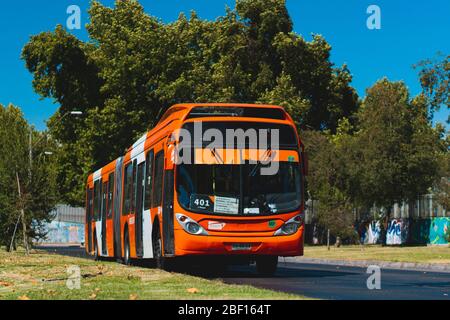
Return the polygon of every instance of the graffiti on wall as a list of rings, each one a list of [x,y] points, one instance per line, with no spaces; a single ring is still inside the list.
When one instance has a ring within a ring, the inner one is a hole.
[[[401,245],[402,243],[402,228],[403,224],[401,220],[399,219],[394,219],[388,223],[386,239],[386,244],[389,245]]]
[[[380,240],[381,232],[380,223],[378,222],[372,221],[371,223],[365,224],[361,233],[361,239],[362,243],[367,244],[378,244]]]
[[[444,217],[440,218],[436,218],[432,219],[430,226],[429,233],[429,243],[434,245],[435,244],[447,244],[446,235],[447,231],[450,226],[450,218],[447,218]]]
[[[43,243],[61,244],[72,243],[76,244],[80,243],[84,243],[85,234],[84,225],[72,223],[54,221],[46,226],[47,234],[47,238]]]
[[[446,235],[447,230],[450,228],[450,217],[440,217],[438,218],[422,219],[418,220],[398,219],[394,219],[389,222],[387,227],[386,242],[387,245],[401,245],[409,243],[414,244],[433,244],[431,245],[447,244]],[[380,227],[379,223],[372,222],[367,224],[366,224],[360,234],[362,242],[366,244],[376,244],[380,243]]]

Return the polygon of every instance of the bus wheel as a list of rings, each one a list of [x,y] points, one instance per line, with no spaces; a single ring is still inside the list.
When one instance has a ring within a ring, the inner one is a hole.
[[[130,246],[129,241],[128,230],[126,230],[125,235],[124,253],[124,257],[123,261],[124,265],[130,266],[129,265],[131,264],[130,257]]]
[[[266,256],[262,257],[258,257],[256,260],[256,264],[257,270],[260,275],[265,276],[271,277],[274,276],[277,270],[278,264],[278,256]]]
[[[154,249],[153,247],[155,261],[156,263],[156,268],[159,269],[164,270],[165,268],[165,263],[164,258],[162,252],[162,242],[159,230],[157,230],[156,229],[153,243]]]
[[[94,259],[95,261],[99,261],[100,259],[99,251],[98,249],[98,245],[96,240],[94,240]]]

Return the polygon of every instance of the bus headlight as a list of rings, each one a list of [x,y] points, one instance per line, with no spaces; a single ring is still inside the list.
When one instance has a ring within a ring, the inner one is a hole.
[[[303,224],[304,220],[302,215],[298,215],[285,223],[280,229],[276,231],[274,235],[277,236],[287,236],[292,235],[298,232],[298,231]]]
[[[190,218],[182,214],[177,214],[176,217],[178,222],[185,231],[190,234],[195,235],[209,235],[205,229],[196,222]]]

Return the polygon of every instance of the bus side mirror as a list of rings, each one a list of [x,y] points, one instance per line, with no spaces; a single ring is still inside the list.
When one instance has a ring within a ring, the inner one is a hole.
[[[308,176],[309,174],[309,161],[308,154],[305,152],[303,152],[302,155],[302,164],[303,174],[304,176]]]

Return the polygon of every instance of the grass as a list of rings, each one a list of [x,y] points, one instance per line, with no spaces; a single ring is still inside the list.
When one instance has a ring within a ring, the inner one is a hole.
[[[217,280],[209,280],[192,276],[166,272],[148,268],[138,267],[128,267],[112,262],[99,262],[50,254],[33,250],[32,255],[26,256],[23,251],[10,254],[2,250],[0,254],[0,300],[143,300],[209,300],[214,299],[225,300],[258,299],[283,300],[306,299],[305,297],[276,292],[242,285],[229,285]],[[66,284],[69,276],[68,271],[69,266],[78,266],[81,271],[81,289],[70,290]]]
[[[305,257],[310,258],[341,260],[372,260],[377,261],[400,262],[426,263],[441,264],[450,264],[450,247],[446,246],[432,246],[410,247],[387,247],[377,246],[344,246],[340,248],[331,247],[329,252],[326,247],[321,246],[319,247],[307,246],[305,249]]]

